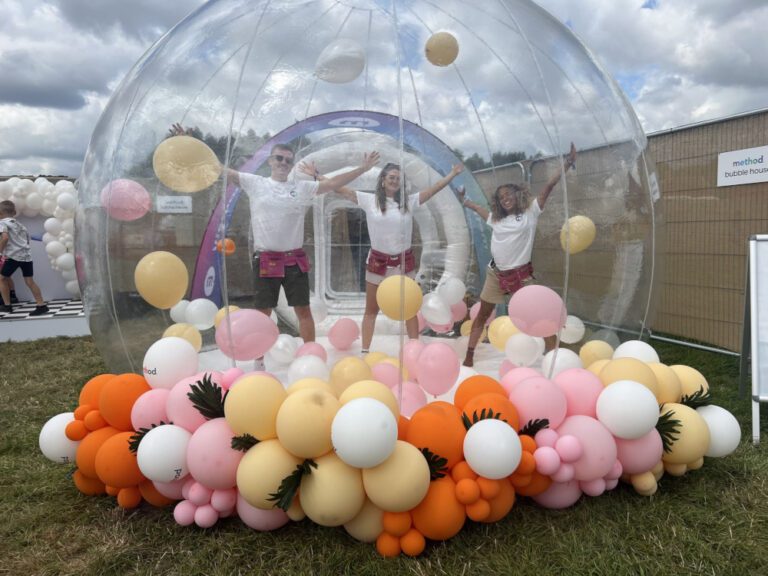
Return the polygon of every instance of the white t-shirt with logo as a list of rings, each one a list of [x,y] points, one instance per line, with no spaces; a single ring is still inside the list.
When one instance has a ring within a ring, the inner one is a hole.
[[[25,226],[20,223],[14,218],[4,218],[0,220],[0,236],[7,231],[9,240],[4,249],[2,254],[8,258],[21,262],[27,262],[32,261],[30,246],[30,240],[28,232]]]
[[[250,202],[250,212],[254,246],[254,251],[278,251],[283,252],[303,247],[304,233],[304,220],[307,208],[312,203],[319,185],[317,181],[293,180],[282,182],[266,177],[240,172],[239,177],[241,189],[247,194]]]
[[[523,265],[530,262],[538,219],[542,212],[537,199],[534,199],[527,211],[519,215],[510,215],[496,222],[492,221],[492,215],[488,216],[487,223],[492,227],[491,253],[496,265],[499,270],[509,270]]]
[[[372,249],[390,255],[398,255],[411,247],[412,240],[413,212],[419,205],[419,193],[415,193],[408,196],[408,210],[403,214],[394,199],[386,198],[386,210],[383,214],[376,203],[376,194],[356,191],[358,205],[366,212],[367,224]]]

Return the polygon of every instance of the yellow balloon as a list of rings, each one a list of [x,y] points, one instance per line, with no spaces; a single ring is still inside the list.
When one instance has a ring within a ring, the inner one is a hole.
[[[249,434],[261,441],[277,437],[276,420],[279,409],[287,397],[287,393],[280,382],[271,376],[257,374],[253,374],[239,378],[227,393],[224,404],[224,409],[226,421],[236,435]]]
[[[583,365],[588,367],[598,360],[608,359],[612,359],[614,350],[612,346],[606,342],[601,340],[592,340],[585,343],[579,350],[579,356]]]
[[[336,394],[330,384],[320,378],[308,377],[296,381],[287,388],[287,394],[290,395],[299,390],[308,389],[319,389],[334,395]]]
[[[364,359],[367,364],[372,367],[379,362],[388,357],[385,353],[377,351],[372,351],[365,355]]]
[[[490,342],[497,350],[501,351],[505,350],[506,343],[510,336],[520,331],[514,324],[509,316],[505,315],[496,318],[488,325],[488,337]]]
[[[563,226],[561,230],[560,238],[562,249],[571,254],[575,254],[581,252],[589,247],[596,237],[596,228],[594,222],[586,216],[578,215],[570,218]]]
[[[639,383],[646,387],[658,398],[658,385],[656,377],[653,371],[646,363],[634,358],[627,357],[610,360],[603,368],[598,376],[606,387],[611,384],[620,380],[631,380]]]
[[[383,516],[383,510],[374,505],[370,500],[366,499],[366,501],[359,513],[350,521],[344,524],[345,530],[354,538],[359,541],[369,543],[374,542],[383,530],[383,526],[382,522]]]
[[[162,337],[179,337],[187,341],[199,352],[202,345],[202,337],[200,331],[193,325],[185,323],[177,323],[168,327],[164,332]]]
[[[648,365],[652,370],[657,378],[658,388],[658,394],[657,399],[659,403],[678,403],[682,396],[682,385],[675,371],[668,366],[662,363],[649,363]]]
[[[421,502],[426,495],[430,484],[430,471],[426,460],[418,448],[406,442],[398,440],[390,457],[381,464],[375,467],[362,470],[363,482],[367,496],[376,506],[384,510],[394,512],[404,512],[413,508]]]
[[[260,442],[251,447],[241,460],[237,468],[236,481],[239,492],[248,503],[255,507],[266,510],[274,508],[275,502],[270,499],[270,495],[277,492],[283,480],[296,470],[296,467],[303,461],[285,450],[277,439],[273,439]]]
[[[176,192],[193,193],[208,188],[219,179],[222,169],[220,162],[210,147],[199,139],[184,135],[169,137],[159,144],[155,150],[153,157],[153,167],[155,174],[162,184]]]
[[[596,360],[586,367],[588,370],[599,377],[602,370],[611,360],[609,357],[604,359]]]
[[[388,317],[396,321],[408,320],[416,316],[421,307],[423,295],[418,284],[409,277],[401,275],[394,275],[384,279],[377,289],[376,297],[380,310]]]
[[[459,48],[458,42],[454,36],[447,32],[437,32],[428,39],[425,46],[425,54],[429,62],[437,66],[447,66],[453,63],[458,56]]]
[[[323,390],[309,388],[289,394],[278,411],[276,421],[276,428],[277,436],[284,448],[294,455],[301,458],[315,458],[327,453],[333,449],[331,438],[331,429],[333,420],[340,406],[339,400],[332,394]]]
[[[683,396],[689,396],[703,389],[704,393],[709,390],[709,386],[705,377],[697,369],[684,365],[672,365],[670,367],[678,377],[681,384]]]
[[[685,405],[674,403],[668,403],[661,407],[660,414],[673,413],[672,418],[678,420],[680,424],[677,437],[672,443],[669,451],[663,453],[662,458],[665,464],[694,464],[705,455],[711,440],[709,428],[706,422],[697,411]],[[672,474],[672,470],[667,470]]]
[[[134,279],[137,290],[144,300],[154,307],[161,309],[169,309],[181,301],[186,293],[188,285],[188,272],[184,263],[178,256],[166,251],[156,251],[145,255],[137,264],[134,273]]]
[[[466,320],[461,324],[460,329],[460,334],[463,336],[469,336],[471,331],[472,327],[473,320]],[[485,340],[488,333],[488,329],[484,326],[482,331],[481,336],[479,341],[481,342]]]
[[[239,306],[230,305],[221,308],[216,314],[214,318],[214,325],[217,329],[222,320],[229,314],[231,314],[236,311],[241,309]]]
[[[354,399],[361,398],[372,398],[378,400],[386,405],[392,413],[396,421],[399,419],[399,406],[396,397],[390,388],[380,382],[373,380],[364,380],[355,383],[348,387],[339,397],[340,404],[343,405]]]
[[[366,501],[365,493],[360,470],[352,467],[342,461],[335,453],[332,452],[315,460],[317,467],[312,469],[311,474],[305,475],[302,479],[299,492],[299,498],[303,510],[310,519],[319,525],[332,527],[344,524],[355,518],[360,512]]]
[[[371,377],[371,368],[363,359],[353,356],[348,356],[336,362],[331,369],[330,378],[330,384],[333,390],[334,395],[339,397],[346,388],[355,382],[362,380],[369,380]]]

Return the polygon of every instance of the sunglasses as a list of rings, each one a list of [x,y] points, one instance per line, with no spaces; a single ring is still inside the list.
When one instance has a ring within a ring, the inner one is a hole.
[[[278,154],[275,154],[271,156],[274,159],[278,162],[285,162],[285,163],[290,165],[294,164],[294,158],[292,157],[282,155]]]

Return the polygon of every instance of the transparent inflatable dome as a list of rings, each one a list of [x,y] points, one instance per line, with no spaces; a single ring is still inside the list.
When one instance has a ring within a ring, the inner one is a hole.
[[[468,198],[486,207],[499,184],[527,183],[534,194],[555,174],[563,175],[540,217],[532,260],[537,281],[562,295],[569,314],[582,319],[591,332],[617,335],[621,339],[641,337],[651,319],[653,285],[658,281],[659,193],[644,134],[620,89],[572,33],[532,1],[406,0],[212,0],[177,25],[145,54],[118,88],[94,131],[79,183],[76,245],[78,274],[93,335],[111,369],[140,371],[144,353],[174,321],[166,308],[153,307],[139,295],[133,276],[138,262],[147,254],[165,250],[185,263],[189,279],[185,299],[207,298],[217,304],[252,308],[253,266],[248,197],[217,172],[204,170],[220,163],[226,168],[269,176],[267,161],[275,143],[289,144],[298,160],[312,161],[326,175],[357,167],[366,152],[377,150],[382,157],[377,167],[350,185],[358,191],[372,192],[378,171],[387,161],[401,165],[409,192],[429,187],[462,161],[466,169],[428,202],[414,210],[413,243],[419,284],[426,295],[448,276],[462,279],[473,302],[477,299],[490,257],[490,228],[473,212],[463,209],[454,192],[463,185]],[[308,204],[304,222],[304,247],[311,263],[310,284],[319,335],[338,317],[360,318],[364,309],[365,261],[370,244],[363,212],[340,196],[327,193]],[[170,184],[152,167],[159,147],[178,131],[204,142],[216,157],[190,160],[196,192]],[[561,243],[562,226],[573,216],[585,216],[595,224],[595,240],[580,253]],[[295,317],[284,301],[276,310],[282,332],[295,332]],[[563,159],[573,141],[579,153],[575,169],[566,172]],[[403,332],[403,325],[380,316],[376,331]],[[203,331],[203,349],[214,347],[212,330]],[[227,239],[235,251],[226,256],[216,246]],[[294,168],[290,178],[310,178]]]

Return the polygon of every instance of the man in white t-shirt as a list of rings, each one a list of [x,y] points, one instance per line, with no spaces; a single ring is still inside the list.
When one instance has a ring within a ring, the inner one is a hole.
[[[315,328],[309,304],[309,262],[303,248],[305,213],[316,195],[325,193],[347,184],[366,172],[378,162],[379,156],[377,152],[365,154],[359,167],[323,181],[312,181],[288,179],[295,161],[293,150],[285,144],[277,144],[272,148],[268,161],[271,171],[270,178],[228,169],[228,180],[241,188],[249,197],[254,253],[254,306],[268,316],[277,304],[280,288],[284,289],[288,304],[293,307],[299,321],[299,333],[306,343],[315,340]]]

